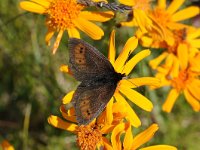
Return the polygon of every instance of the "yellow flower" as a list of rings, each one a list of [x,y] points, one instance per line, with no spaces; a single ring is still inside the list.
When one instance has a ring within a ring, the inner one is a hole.
[[[96,148],[97,147],[103,147],[108,145],[108,139],[103,135],[105,135],[112,132],[115,126],[122,122],[123,122],[124,118],[127,114],[126,113],[126,109],[121,106],[121,104],[116,102],[117,103],[112,104],[111,112],[113,117],[111,121],[110,118],[107,112],[107,110],[103,111],[101,115],[95,120],[89,124],[84,126],[85,125],[78,126],[76,123],[75,112],[73,108],[70,109],[66,111],[65,106],[66,105],[62,105],[60,108],[62,115],[65,120],[61,119],[60,117],[51,115],[48,119],[49,124],[50,124],[55,127],[58,128],[69,131],[77,135],[77,142],[81,150],[92,150]],[[63,99],[63,103],[69,102],[70,101],[73,94],[73,92],[71,92]]]
[[[126,19],[129,21],[119,23],[122,26],[126,26],[131,27],[135,26],[139,27],[139,32],[140,30],[141,34],[144,34],[148,32],[148,30],[154,30],[162,34],[162,30],[161,32],[159,26],[157,26],[149,16],[148,13],[149,12],[151,8],[150,3],[153,1],[151,0],[119,0],[120,2],[121,3],[125,5],[130,6],[132,7],[132,11],[129,14],[130,18]]]
[[[1,142],[2,150],[14,150],[14,148],[7,140],[4,140]]]
[[[149,11],[149,16],[153,21],[155,23],[159,26],[161,30],[164,35],[164,37],[160,36],[161,35],[154,31],[156,30],[148,30],[147,34],[144,36],[140,35],[141,42],[143,45],[144,46],[149,46],[157,48],[160,48],[160,43],[161,45],[163,41],[169,45],[173,45],[175,41],[174,40],[172,31],[175,30],[179,30],[187,27],[187,25],[183,24],[180,22],[193,17],[199,14],[200,12],[200,11],[199,7],[193,6],[187,7],[181,10],[177,10],[181,7],[185,0],[173,0],[167,7],[166,0],[158,0],[157,6],[153,9],[154,10]],[[141,34],[140,32],[137,34]]]
[[[155,78],[149,77],[140,77],[142,78],[138,78],[124,79],[120,80],[113,96],[111,99],[114,98],[116,101],[121,103],[126,109],[128,114],[127,119],[130,120],[131,124],[132,125],[136,127],[140,126],[141,125],[141,121],[140,120],[134,111],[131,107],[127,102],[125,98],[125,97],[132,101],[135,104],[143,109],[143,110],[150,111],[153,109],[153,105],[150,100],[149,100],[145,97],[134,90],[132,89],[134,88],[138,88],[139,86],[148,85],[156,86],[159,84],[159,80]],[[109,60],[113,66],[116,72],[123,74],[125,74],[127,77],[137,63],[143,59],[150,54],[150,50],[144,50],[138,53],[133,57],[128,60],[129,55],[134,51],[138,44],[138,38],[134,37],[129,38],[117,59],[115,59],[116,52],[115,47],[115,32],[113,31],[110,38],[108,57]],[[69,70],[68,66],[63,66],[62,65],[61,70],[65,72],[68,72]],[[70,102],[69,100],[68,102],[64,102],[66,103]]]
[[[167,65],[169,70],[172,69],[177,60],[178,59],[184,67],[182,68],[184,68],[187,66],[188,62],[189,59],[193,57],[198,53],[200,46],[200,28],[189,27],[179,30],[174,30],[173,32],[173,36],[175,41],[173,45],[167,45],[165,44],[161,47],[166,48],[166,50],[156,58],[150,61],[149,63],[152,68],[155,69],[162,63],[160,62],[164,62],[165,68],[168,68],[166,67]]]
[[[105,12],[95,12],[83,11],[84,7],[84,5],[79,4],[74,0],[32,0],[28,1],[24,1],[20,2],[20,7],[28,11],[40,14],[45,14],[47,18],[46,19],[46,26],[48,27],[48,31],[45,38],[47,45],[50,45],[50,41],[56,31],[58,34],[53,46],[53,54],[55,54],[58,47],[61,39],[65,30],[69,33],[69,37],[73,37],[80,38],[80,34],[78,30],[76,29],[79,29],[84,32],[92,38],[96,40],[101,39],[101,38],[104,34],[103,30],[99,27],[90,21],[104,22],[107,21],[113,17],[114,16],[113,12],[109,11]]]
[[[194,111],[200,111],[200,92],[199,94],[200,86],[200,81],[199,77],[200,73],[200,63],[199,61],[200,57],[200,53],[199,53],[189,60],[187,65],[185,65],[185,62],[176,61],[173,66],[173,69],[169,70],[168,66],[166,66],[158,67],[158,72],[156,76],[158,78],[161,80],[161,87],[170,85],[171,89],[163,105],[162,109],[167,112],[171,112],[172,109],[175,102],[180,94],[183,93],[187,102],[191,105]]]
[[[144,131],[133,137],[131,127],[130,122],[125,122],[127,123],[121,123],[115,127],[112,133],[111,138],[111,143],[110,145],[106,147],[106,149],[111,150],[123,150],[121,149],[130,150],[134,150],[138,149],[138,148],[141,150],[177,150],[177,148],[169,145],[158,145],[150,146],[143,148],[139,148],[140,147],[145,143],[149,141],[154,135],[157,130],[158,130],[158,126],[157,124],[153,124],[148,128]],[[121,140],[121,137],[124,133],[124,139],[122,144]]]

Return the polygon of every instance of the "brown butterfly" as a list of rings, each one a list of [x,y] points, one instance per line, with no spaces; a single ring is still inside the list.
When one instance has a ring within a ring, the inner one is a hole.
[[[70,38],[69,41],[69,66],[72,73],[75,78],[81,82],[74,94],[72,99],[72,103],[75,109],[78,125],[84,124],[85,125],[89,123],[101,113],[113,95],[117,86],[117,84],[124,76],[124,74],[117,73],[114,69],[112,65],[105,56],[100,53],[97,49],[86,42],[82,40],[74,38]]]

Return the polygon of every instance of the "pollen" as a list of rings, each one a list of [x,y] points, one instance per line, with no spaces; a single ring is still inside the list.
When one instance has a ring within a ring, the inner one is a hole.
[[[55,0],[53,1],[52,1],[49,7],[46,11],[47,16],[48,15],[46,23],[49,28],[51,28],[55,30],[64,30],[68,28],[73,27],[75,26],[73,22],[79,15],[81,11],[84,7],[83,5],[77,4],[76,0]]]
[[[82,125],[78,127],[77,132],[77,142],[81,150],[95,150],[98,143],[102,141],[102,135],[99,129],[93,124],[91,124],[84,126]]]

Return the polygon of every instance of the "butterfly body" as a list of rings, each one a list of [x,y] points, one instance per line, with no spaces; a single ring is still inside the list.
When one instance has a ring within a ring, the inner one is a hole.
[[[70,57],[69,64],[70,69],[75,78],[81,82],[74,94],[72,100],[75,110],[78,124],[87,124],[99,115],[103,110],[113,95],[117,86],[117,83],[125,76],[116,72],[112,65],[105,56],[101,54],[98,50],[89,44],[82,40],[74,38],[69,38],[69,53]]]

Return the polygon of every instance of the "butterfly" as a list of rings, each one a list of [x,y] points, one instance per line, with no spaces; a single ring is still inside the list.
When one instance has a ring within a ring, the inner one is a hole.
[[[102,54],[94,47],[88,43],[80,39],[70,38],[69,41],[69,66],[70,70],[75,78],[76,79],[81,82],[77,88],[72,98],[72,103],[75,109],[76,118],[79,125],[85,125],[89,123],[101,113],[113,95],[117,86],[117,84],[124,76],[124,74],[118,73],[115,71],[112,65],[106,57]]]

